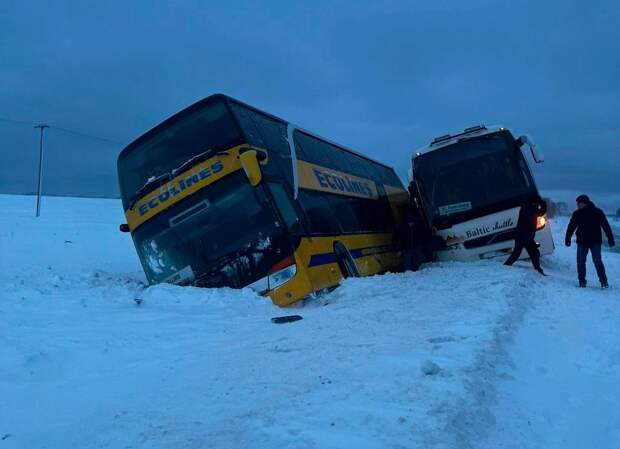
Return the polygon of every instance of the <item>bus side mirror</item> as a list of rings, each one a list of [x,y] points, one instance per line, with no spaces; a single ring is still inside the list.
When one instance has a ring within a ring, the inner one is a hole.
[[[250,183],[253,187],[258,185],[262,179],[262,172],[259,163],[258,155],[256,150],[249,150],[240,154],[239,157],[242,167]]]
[[[533,158],[536,163],[540,163],[544,162],[544,157],[541,152],[539,152],[533,140],[527,135],[523,135],[517,139],[517,144],[521,147],[526,143],[529,147]]]
[[[120,224],[119,227],[120,232],[126,233],[131,231],[127,223],[122,223],[124,224]]]

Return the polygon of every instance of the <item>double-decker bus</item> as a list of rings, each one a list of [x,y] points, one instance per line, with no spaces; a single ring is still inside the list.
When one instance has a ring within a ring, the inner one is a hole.
[[[392,168],[299,128],[286,121],[224,95],[217,94],[197,102],[161,123],[124,148],[118,158],[118,175],[122,202],[127,222],[120,228],[130,232],[149,283],[170,283],[211,287],[251,288],[272,299],[275,304],[285,306],[316,292],[337,285],[343,277],[375,274],[401,268],[402,258],[392,238],[407,206],[407,192]]]
[[[444,135],[433,140],[430,145],[415,152],[412,159],[412,179],[409,190],[412,194],[414,209],[426,228],[443,240],[443,244],[435,249],[435,259],[440,260],[473,260],[507,255],[513,250],[516,223],[521,205],[526,201],[540,196],[531,171],[521,148],[527,144],[536,163],[544,162],[531,138],[525,136],[515,139],[509,130],[503,127],[475,126],[455,135]],[[537,220],[536,242],[542,255],[553,253],[554,247],[550,226],[545,216],[539,216]]]

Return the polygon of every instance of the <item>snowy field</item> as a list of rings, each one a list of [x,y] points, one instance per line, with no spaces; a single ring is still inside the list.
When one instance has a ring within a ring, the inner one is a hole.
[[[566,221],[553,222],[557,252],[542,262],[550,277],[541,277],[524,262],[505,268],[500,261],[437,264],[416,272],[347,280],[339,289],[292,310],[305,319],[285,325],[273,325],[269,318],[288,313],[247,290],[205,290],[164,285],[147,288],[130,237],[117,231],[123,219],[119,200],[44,198],[41,218],[33,218],[34,197],[0,196],[0,449],[171,448],[612,448],[620,447],[620,287],[620,254],[604,252],[612,290],[600,291],[589,263],[590,289],[577,289],[573,248],[561,247]]]

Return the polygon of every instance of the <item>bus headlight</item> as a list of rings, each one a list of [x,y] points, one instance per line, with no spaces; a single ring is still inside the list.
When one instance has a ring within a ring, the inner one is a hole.
[[[547,222],[547,220],[545,216],[539,216],[537,217],[536,226],[536,230],[540,230],[544,228],[546,226]]]
[[[261,295],[265,293],[269,290],[269,281],[268,276],[266,276],[248,285],[247,288],[248,288],[254,291],[258,294]]]
[[[273,289],[289,281],[295,276],[296,272],[296,265],[294,264],[287,267],[276,272],[272,273],[268,275],[269,279],[269,288]]]
[[[266,293],[267,291],[272,290],[282,285],[292,279],[296,273],[296,265],[293,256],[289,256],[273,266],[267,276],[258,280],[246,287],[250,288],[260,294]]]

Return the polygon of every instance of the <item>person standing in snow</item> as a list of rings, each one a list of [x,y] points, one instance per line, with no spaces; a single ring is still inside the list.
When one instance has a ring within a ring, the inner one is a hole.
[[[610,248],[615,245],[615,240],[611,228],[603,211],[595,206],[590,200],[587,195],[579,195],[576,199],[577,205],[577,209],[572,215],[566,232],[565,241],[566,246],[570,247],[573,234],[576,230],[577,242],[577,266],[579,286],[585,288],[587,284],[586,275],[586,261],[588,252],[591,252],[594,265],[602,288],[608,288],[608,282],[604,266],[601,255],[602,237],[601,228],[605,231]]]
[[[519,258],[523,250],[526,250],[531,260],[534,269],[544,276],[545,274],[540,264],[540,254],[535,239],[537,221],[538,217],[544,215],[547,209],[546,202],[538,197],[531,198],[524,202],[520,209],[518,219],[517,225],[515,229],[515,245],[512,253],[504,264],[510,266]]]
[[[412,230],[413,220],[412,213],[409,207],[408,207],[403,215],[401,222],[396,227],[394,235],[394,247],[402,253],[404,271],[408,271],[412,269]]]

